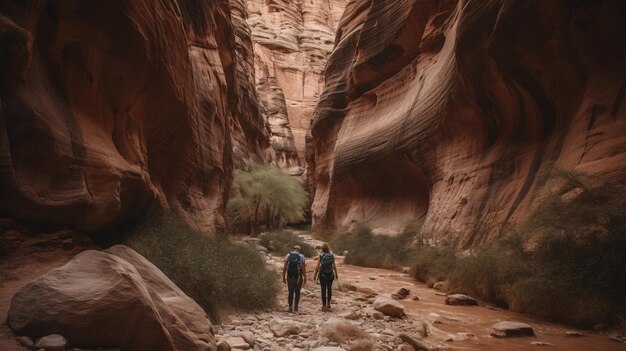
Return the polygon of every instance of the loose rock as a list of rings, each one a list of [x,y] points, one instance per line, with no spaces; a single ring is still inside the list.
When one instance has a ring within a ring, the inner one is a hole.
[[[225,340],[225,342],[229,344],[231,348],[246,350],[250,348],[250,345],[241,337],[230,337]]]
[[[217,345],[217,351],[230,351],[231,349],[230,345],[225,341],[220,341]]]
[[[275,337],[286,337],[284,336],[299,334],[300,332],[300,328],[292,322],[288,321],[284,321],[277,318],[275,318],[270,321],[269,326],[270,330],[271,330]]]
[[[386,315],[394,317],[399,317],[404,315],[404,311],[405,307],[398,302],[392,299],[379,297],[374,301],[373,306],[375,310],[380,312]]]
[[[410,294],[410,290],[405,288],[399,288],[398,290],[391,295],[393,299],[399,300],[404,299]]]
[[[26,336],[21,336],[17,338],[18,342],[23,346],[30,349],[31,348],[34,346],[34,342],[33,341],[30,337]]]
[[[534,336],[534,330],[530,325],[523,323],[517,322],[506,321],[495,324],[492,328],[490,334],[496,337],[513,337]]]
[[[435,283],[432,288],[436,290],[437,290],[441,291],[446,289],[446,283],[442,281]]]
[[[429,350],[429,347],[421,341],[419,337],[415,335],[411,335],[406,333],[401,333],[400,335],[399,333],[399,338],[404,342],[412,346],[414,350],[419,351],[423,350],[425,351]]]
[[[546,342],[543,342],[535,341],[530,343],[532,344],[530,345],[537,346],[554,346],[554,344]]]
[[[233,336],[240,337],[244,339],[245,341],[251,348],[254,347],[256,341],[256,337],[255,336],[252,332],[248,331],[241,331],[243,332],[238,332],[233,334]]]
[[[583,333],[575,331],[566,331],[565,333],[567,337],[583,337],[584,335]]]
[[[478,302],[472,297],[462,294],[454,294],[446,296],[445,303],[448,305],[478,305]]]
[[[47,351],[65,351],[68,345],[67,340],[63,336],[56,334],[52,334],[41,338],[35,343],[34,347],[37,349],[43,349]]]

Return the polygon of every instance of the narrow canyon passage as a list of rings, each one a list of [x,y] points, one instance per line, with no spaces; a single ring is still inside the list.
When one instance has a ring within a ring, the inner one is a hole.
[[[300,351],[577,350],[617,351],[626,349],[626,0],[0,0],[0,351]],[[317,287],[311,278],[304,290],[300,314],[286,314],[286,290],[278,276],[284,263],[278,257],[307,242],[310,257],[320,243],[312,237],[343,245],[333,311],[321,313]],[[500,321],[521,321],[533,327],[534,337],[496,338],[488,330]],[[405,319],[373,309],[378,297],[404,305]],[[330,340],[327,328],[360,334],[362,345]],[[479,306],[454,306],[444,303],[456,291],[482,300]],[[414,279],[439,282],[458,291],[432,290]],[[410,290],[409,297],[395,302],[389,297],[402,287]],[[358,266],[409,268],[410,274]],[[420,340],[410,347],[405,332]],[[588,328],[580,332],[570,327],[546,320]],[[510,307],[511,311],[490,307],[487,302]]]

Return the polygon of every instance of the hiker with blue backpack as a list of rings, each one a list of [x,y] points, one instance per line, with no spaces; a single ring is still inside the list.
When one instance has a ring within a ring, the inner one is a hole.
[[[305,257],[301,252],[301,248],[299,245],[295,245],[292,251],[286,255],[282,274],[283,278],[283,283],[286,283],[288,288],[288,297],[289,313],[296,312],[297,314],[299,305],[301,286],[307,282],[306,274]]]
[[[323,243],[321,247],[322,252],[319,257],[315,271],[315,280],[319,279],[321,290],[321,295],[323,304],[322,311],[327,311],[331,309],[332,289],[332,284],[334,279],[338,279],[337,269],[335,263],[335,257],[330,251],[329,245],[327,243]]]

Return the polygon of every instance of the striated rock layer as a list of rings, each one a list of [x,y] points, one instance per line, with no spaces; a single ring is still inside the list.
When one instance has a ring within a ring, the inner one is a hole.
[[[277,165],[284,168],[298,166],[303,164],[305,148],[305,136],[316,104],[322,91],[324,83],[323,73],[327,59],[333,48],[336,26],[345,6],[346,0],[246,0],[248,19],[254,44],[254,61],[257,87],[272,133],[271,143],[275,151]]]
[[[251,44],[242,25],[233,27],[229,1],[174,1],[123,0],[112,3],[99,1],[31,1],[2,1],[0,9],[0,211],[25,220],[61,223],[85,230],[97,229],[126,219],[154,204],[173,208],[194,225],[210,231],[222,225],[222,208],[229,189],[232,167],[233,142],[242,157],[263,158],[264,149],[269,146],[268,127],[258,108],[251,71]]]
[[[538,184],[538,173],[546,162],[600,176],[624,171],[626,164],[626,41],[626,4],[618,1],[580,2],[576,1],[446,0],[357,0],[349,3],[337,31],[337,44],[327,64],[325,90],[316,109],[308,138],[307,157],[310,187],[314,193],[313,224],[316,230],[349,226],[356,221],[369,222],[372,226],[398,230],[410,219],[425,218],[424,230],[439,239],[451,239],[461,247],[468,247],[497,235],[503,224],[521,219],[528,211],[529,200]]]

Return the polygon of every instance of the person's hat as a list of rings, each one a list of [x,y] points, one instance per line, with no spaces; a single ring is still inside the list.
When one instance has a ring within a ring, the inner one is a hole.
[[[294,245],[293,249],[296,250],[297,250],[301,251],[301,247],[298,245]]]

